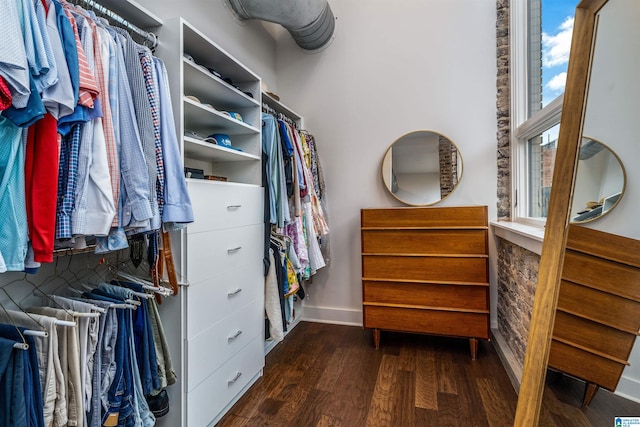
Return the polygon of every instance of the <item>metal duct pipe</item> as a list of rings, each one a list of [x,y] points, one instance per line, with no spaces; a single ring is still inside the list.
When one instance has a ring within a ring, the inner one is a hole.
[[[322,47],[330,41],[335,29],[335,18],[327,0],[227,0],[236,16],[242,20],[259,19],[279,24],[289,31],[296,43],[302,48],[308,50],[314,50]]]

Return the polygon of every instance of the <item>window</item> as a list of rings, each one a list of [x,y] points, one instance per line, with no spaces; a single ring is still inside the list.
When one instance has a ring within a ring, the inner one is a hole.
[[[512,136],[515,201],[513,218],[517,221],[543,225],[546,219],[562,106],[562,98],[566,79],[574,16],[578,0],[515,0],[511,8],[511,55],[512,107],[511,116],[513,128]]]

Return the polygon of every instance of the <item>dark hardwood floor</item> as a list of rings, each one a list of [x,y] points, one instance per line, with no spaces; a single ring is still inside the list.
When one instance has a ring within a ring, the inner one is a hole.
[[[373,349],[371,332],[355,327],[302,322],[267,356],[264,374],[219,423],[218,427],[241,426],[351,427],[366,426],[439,426],[512,426],[516,406],[517,396],[491,343],[481,341],[476,362],[470,359],[468,340],[440,337],[383,332],[380,350]],[[583,390],[582,383],[562,375],[549,375],[540,426],[613,426],[614,416],[640,416],[640,404],[628,401],[603,390],[599,391],[588,409],[580,408]]]

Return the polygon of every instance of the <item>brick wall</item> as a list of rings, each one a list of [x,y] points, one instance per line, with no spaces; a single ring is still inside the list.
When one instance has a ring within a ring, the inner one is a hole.
[[[497,182],[497,214],[498,220],[509,220],[511,216],[511,175],[510,170],[511,166],[510,145],[510,83],[509,72],[510,68],[509,51],[509,0],[497,0],[496,38],[497,42],[496,50],[497,54],[497,165],[498,169]]]
[[[536,285],[540,256],[501,238],[497,238],[498,262],[498,301],[497,308],[498,328],[521,367],[523,365]]]
[[[442,136],[439,136],[439,160],[440,182],[440,186],[441,198],[446,197],[454,188],[457,182],[457,151],[451,142]]]

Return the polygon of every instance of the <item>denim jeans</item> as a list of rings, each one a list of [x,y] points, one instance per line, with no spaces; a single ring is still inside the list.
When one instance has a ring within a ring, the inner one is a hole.
[[[24,371],[25,355],[22,350],[14,350],[13,345],[17,342],[21,342],[21,339],[17,341],[9,338],[4,338],[0,332],[0,425],[10,427],[26,425],[27,419],[27,414],[24,390]]]
[[[117,320],[117,335],[115,349],[115,361],[116,371],[107,394],[107,404],[106,411],[102,418],[103,425],[112,427],[119,426],[121,422],[126,422],[132,415],[133,410],[132,401],[132,384],[130,364],[127,357],[129,353],[129,340],[128,335],[129,325],[127,321],[126,309],[119,309],[115,309]],[[112,298],[98,289],[93,289],[86,297],[96,300],[114,303],[121,303],[116,299]]]
[[[5,312],[0,310],[0,323],[10,324],[13,321],[17,326],[35,330],[39,330],[43,328],[48,333],[48,337],[33,337],[35,341],[38,358],[40,383],[43,399],[43,404],[44,426],[50,426],[54,420],[54,412],[56,408],[57,395],[63,397],[67,394],[60,388],[64,388],[64,379],[62,375],[58,353],[58,341],[57,332],[54,319],[50,317],[33,314],[28,314],[21,311],[9,310]],[[66,404],[59,409],[64,410],[64,424],[66,425]],[[59,421],[55,426],[61,425],[62,421]]]
[[[133,312],[129,309],[129,327],[130,347],[131,351],[130,356],[133,382],[134,412],[136,416],[136,426],[141,425],[145,427],[150,427],[155,425],[155,418],[151,412],[145,398],[144,387],[140,376],[143,370],[140,366],[145,366],[144,370],[147,374],[148,387],[152,387],[151,371],[149,367],[149,348],[154,346],[149,344],[150,335],[144,339],[141,338],[142,361],[138,361],[135,349],[136,345],[135,335],[134,322],[138,324],[138,331],[143,332],[146,328],[146,323],[144,305],[140,305],[138,309]],[[125,288],[115,285],[104,283],[100,283],[99,289],[115,298],[128,299],[135,299],[130,289]]]
[[[16,327],[12,325],[0,324],[0,337],[4,337],[15,342],[22,342],[23,337],[26,342],[29,346],[29,350],[11,350],[18,352],[17,357],[14,358],[14,367],[13,372],[7,372],[6,380],[8,381],[10,377],[7,375],[12,374],[12,379],[13,385],[3,392],[9,392],[12,397],[11,407],[15,406],[13,398],[18,399],[19,404],[24,398],[24,425],[30,427],[44,427],[43,408],[42,394],[40,386],[38,356],[35,341],[32,336],[21,336]],[[22,394],[22,398],[16,395],[16,391]],[[22,425],[9,423],[5,425]],[[25,328],[20,328],[20,332],[23,332]]]
[[[90,303],[106,310],[106,313],[102,314],[99,319],[98,338],[98,346],[94,355],[93,362],[92,378],[91,379],[92,390],[90,406],[87,409],[89,427],[102,427],[102,413],[103,403],[105,408],[108,407],[108,391],[111,385],[116,372],[115,353],[115,349],[117,342],[117,314],[115,309],[108,308],[111,303],[103,301],[91,300]]]
[[[136,356],[140,372],[140,376],[143,393],[146,396],[158,392],[161,388],[161,383],[158,370],[158,361],[154,339],[154,335],[150,317],[148,300],[141,300],[142,304],[134,315],[134,331]],[[143,286],[135,283],[119,281],[112,281],[111,285],[116,286],[113,290],[124,287],[139,293],[144,292]],[[116,291],[125,294],[127,292]]]

